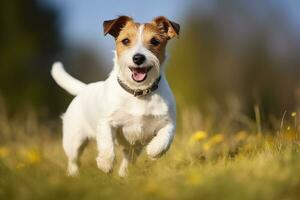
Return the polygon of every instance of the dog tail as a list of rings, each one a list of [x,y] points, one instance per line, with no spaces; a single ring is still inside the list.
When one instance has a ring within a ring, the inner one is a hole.
[[[51,72],[51,74],[56,83],[61,87],[71,94],[75,96],[80,93],[80,92],[86,85],[86,84],[76,79],[68,74],[65,70],[62,63],[60,62],[55,62],[52,67]]]

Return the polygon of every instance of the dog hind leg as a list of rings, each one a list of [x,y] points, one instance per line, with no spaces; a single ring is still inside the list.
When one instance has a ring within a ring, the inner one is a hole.
[[[63,143],[63,147],[65,152],[68,159],[68,163],[67,174],[69,176],[75,176],[79,174],[79,158],[88,142],[87,138],[82,135],[79,134],[81,133],[75,134],[77,133],[73,134],[66,137],[64,134]]]
[[[128,173],[128,167],[130,163],[135,163],[135,162],[140,154],[142,150],[142,148],[132,148],[132,149],[127,147],[126,149],[125,146],[122,152],[123,154],[123,158],[121,164],[119,168],[118,175],[121,177],[126,177]]]

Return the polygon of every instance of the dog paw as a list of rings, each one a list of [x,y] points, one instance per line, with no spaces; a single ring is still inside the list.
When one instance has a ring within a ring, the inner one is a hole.
[[[112,171],[113,165],[113,159],[104,158],[100,156],[99,155],[96,159],[97,164],[98,168],[104,172],[105,173],[110,173]]]
[[[168,147],[168,144],[157,140],[153,140],[155,141],[150,142],[147,147],[146,150],[148,156],[152,159],[156,159],[163,155],[166,151]]]
[[[119,171],[118,172],[119,177],[124,178],[126,178],[128,174],[128,169],[123,167],[120,167]]]
[[[71,163],[68,165],[67,176],[74,177],[78,176],[79,174],[79,172],[78,165],[73,163]]]

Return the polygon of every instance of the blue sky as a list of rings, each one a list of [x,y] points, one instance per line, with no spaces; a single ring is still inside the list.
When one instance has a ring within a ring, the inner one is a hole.
[[[183,21],[183,17],[190,5],[186,2],[191,2],[193,1],[173,0],[148,0],[144,1],[132,0],[128,1],[122,0],[108,0],[104,1],[98,0],[43,0],[44,2],[53,6],[57,7],[61,14],[62,26],[62,31],[64,35],[65,42],[71,44],[85,44],[100,50],[107,49],[110,54],[114,47],[113,39],[110,37],[103,37],[102,21],[112,19],[119,15],[128,15],[140,22],[145,22],[149,21],[156,16],[163,15],[177,22]]]
[[[143,0],[145,1],[137,0],[83,0],[41,0],[45,3],[55,7],[58,9],[61,15],[61,30],[64,36],[64,40],[66,44],[77,44],[92,47],[106,57],[111,57],[112,55],[111,51],[114,49],[114,40],[111,36],[103,37],[102,21],[112,19],[119,15],[127,15],[131,16],[140,22],[146,22],[159,15],[163,15],[174,21],[181,23],[181,32],[184,32],[184,24],[182,24],[191,9],[199,14],[205,14],[205,12],[214,12],[213,8],[215,1],[211,0]],[[300,33],[300,2],[295,0],[265,0],[270,3],[270,2],[285,13],[287,19],[292,28],[297,29],[296,34]],[[257,8],[257,12],[260,11],[266,15],[263,5],[257,0],[252,2]]]

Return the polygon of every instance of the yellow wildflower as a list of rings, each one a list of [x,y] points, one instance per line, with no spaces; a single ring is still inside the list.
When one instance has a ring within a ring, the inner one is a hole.
[[[289,125],[287,128],[288,131],[291,129]]]
[[[9,152],[9,149],[8,148],[3,146],[4,147],[0,147],[0,158],[4,158],[8,156]]]
[[[25,152],[25,156],[26,160],[29,164],[36,164],[40,162],[41,158],[40,152],[36,150],[29,150]]]
[[[296,112],[292,112],[291,115],[292,117],[296,117],[297,113]]]
[[[209,151],[211,148],[213,146],[223,141],[223,135],[221,134],[217,134],[215,135],[208,140],[203,146],[203,150],[205,151]]]
[[[202,131],[198,131],[192,135],[191,140],[195,142],[196,141],[200,141],[205,139],[205,137],[206,139],[208,134],[206,132]]]

